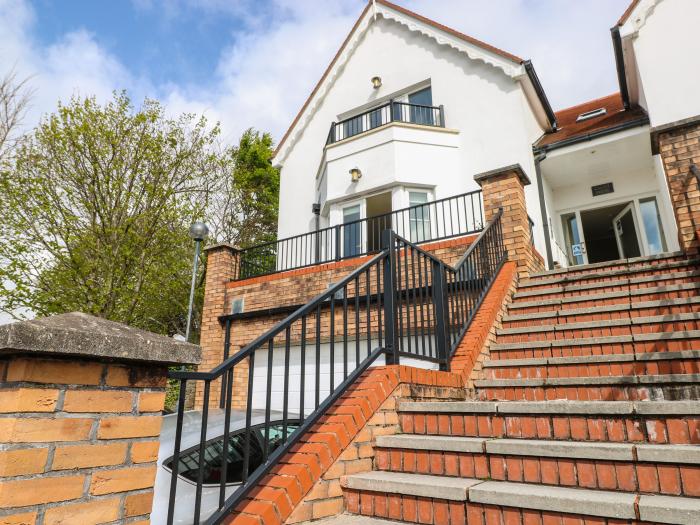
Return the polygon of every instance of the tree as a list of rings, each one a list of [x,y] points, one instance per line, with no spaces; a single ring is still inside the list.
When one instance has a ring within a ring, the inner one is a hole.
[[[187,114],[175,119],[167,118],[161,105],[150,99],[136,110],[125,93],[115,93],[113,99],[102,106],[93,98],[75,98],[44,119],[17,147],[10,165],[0,170],[0,251],[7,262],[0,270],[0,307],[11,314],[26,308],[40,316],[77,310],[162,333],[183,332],[188,299],[192,246],[186,230],[194,219],[203,217],[213,185],[213,177],[230,171],[230,154],[220,154],[217,145],[219,128]]]
[[[280,177],[279,170],[271,165],[271,160],[274,153],[272,138],[269,133],[261,133],[250,128],[243,133],[237,146],[226,150],[225,155],[233,165],[221,162],[218,166],[221,171],[219,179],[221,184],[211,196],[208,216],[214,238],[222,242],[228,242],[242,248],[276,239]]]
[[[18,80],[15,70],[12,70],[0,79],[0,163],[7,157],[10,149],[15,144],[16,138],[17,130],[26,112],[31,96],[31,92],[28,87],[28,79]]]

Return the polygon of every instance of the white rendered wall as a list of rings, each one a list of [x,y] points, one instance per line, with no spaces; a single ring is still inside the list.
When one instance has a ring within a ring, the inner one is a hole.
[[[639,27],[637,35],[632,37],[634,52],[641,82],[640,91],[640,101],[648,112],[653,127],[700,115],[700,68],[697,61],[700,56],[700,39],[697,34],[700,21],[700,0],[662,0],[657,2],[644,2],[655,5],[647,16],[638,22],[634,17],[627,21],[622,30],[623,38]],[[646,12],[645,5],[641,4],[634,15],[643,16]]]
[[[336,172],[341,180],[330,179],[326,182],[328,190],[345,186],[349,200],[368,188],[369,183],[380,186],[390,179],[398,181],[412,181],[434,186],[434,197],[439,198],[479,189],[473,178],[474,174],[519,163],[533,182],[526,190],[528,212],[540,230],[539,204],[531,145],[542,134],[518,83],[494,67],[474,60],[447,46],[443,46],[394,22],[379,18],[367,32],[283,163],[281,181],[279,238],[310,231],[314,224],[311,207],[318,197],[316,176],[323,157],[323,150],[330,125],[341,114],[420,82],[431,81],[433,105],[445,105],[446,128],[459,130],[456,143],[458,153],[433,165],[415,161],[414,155],[428,154],[420,143],[395,145],[392,150],[401,152],[382,159],[358,156],[352,162],[364,172],[360,184],[351,186],[345,165]],[[376,74],[382,78],[383,86],[376,91],[369,81]],[[542,254],[543,250],[542,232],[538,231],[536,245]],[[383,174],[378,172],[393,169],[393,173]],[[343,164],[351,164],[350,160],[344,160]]]

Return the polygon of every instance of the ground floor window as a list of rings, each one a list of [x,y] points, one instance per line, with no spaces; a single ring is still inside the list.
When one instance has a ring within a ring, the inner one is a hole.
[[[650,198],[639,200],[641,214],[649,250],[649,255],[653,255],[667,251],[667,247],[658,206],[655,196]]]
[[[342,228],[343,246],[342,257],[353,257],[361,254],[362,242],[362,224],[359,222],[361,218],[361,206],[359,204],[343,208],[343,222],[345,226]]]
[[[422,242],[431,238],[431,230],[430,211],[428,206],[426,205],[429,201],[429,196],[428,192],[422,191],[409,191],[409,205],[411,208],[409,211],[410,237],[410,242]]]

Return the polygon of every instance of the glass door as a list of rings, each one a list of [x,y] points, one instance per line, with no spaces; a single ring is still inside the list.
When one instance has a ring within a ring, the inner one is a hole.
[[[613,227],[621,258],[631,258],[641,256],[641,252],[635,215],[634,204],[630,202],[613,220]]]

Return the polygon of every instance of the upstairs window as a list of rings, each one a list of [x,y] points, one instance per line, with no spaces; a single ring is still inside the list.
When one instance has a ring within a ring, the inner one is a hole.
[[[582,113],[577,116],[576,122],[580,122],[583,121],[607,114],[607,110],[604,108],[600,108],[593,110]]]

